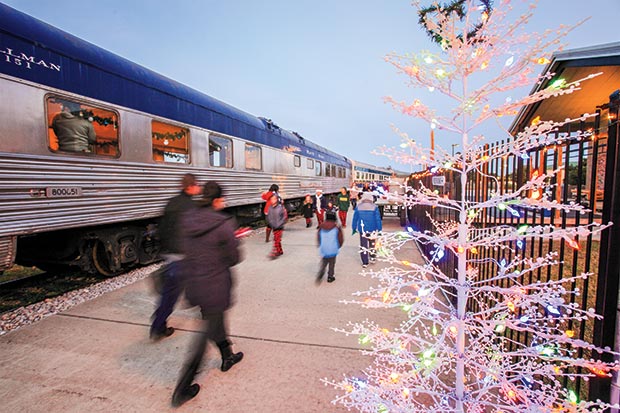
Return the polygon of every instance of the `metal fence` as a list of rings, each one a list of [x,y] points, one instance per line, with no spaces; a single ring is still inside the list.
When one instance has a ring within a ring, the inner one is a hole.
[[[584,214],[555,210],[520,209],[517,216],[506,210],[493,209],[475,218],[474,227],[485,228],[501,225],[548,225],[563,228],[613,221],[620,224],[619,197],[620,171],[618,164],[618,93],[613,93],[609,102],[598,107],[594,124],[576,123],[567,124],[555,134],[566,138],[561,145],[533,149],[526,156],[506,155],[500,158],[491,158],[504,142],[487,145],[482,155],[492,159],[478,172],[470,174],[466,188],[460,188],[460,175],[447,171],[439,171],[434,174],[424,171],[412,175],[410,184],[414,186],[423,183],[426,187],[439,190],[452,199],[460,199],[463,191],[467,202],[483,202],[494,192],[501,194],[514,191],[537,174],[554,173],[550,181],[551,186],[546,194],[548,198],[565,204],[573,202],[584,206],[590,211]],[[565,241],[533,240],[522,246],[521,257],[539,257],[551,252],[557,253],[558,265],[538,269],[519,281],[529,284],[538,280],[545,281],[574,277],[582,273],[593,273],[591,277],[571,282],[572,290],[579,289],[580,295],[567,295],[566,300],[577,303],[583,310],[593,308],[605,318],[599,321],[573,321],[565,328],[573,337],[589,341],[600,347],[615,348],[617,303],[620,260],[620,225],[615,225],[594,236],[577,239],[578,247]],[[564,381],[564,386],[574,391],[582,398],[593,400],[597,399],[618,402],[618,398],[610,388],[611,381],[608,377],[591,380]],[[498,269],[491,261],[511,260],[511,250],[491,245],[469,253],[468,258],[478,260],[478,280],[490,280]],[[408,222],[418,230],[433,230],[431,218],[436,221],[459,220],[456,214],[438,207],[416,207],[408,210]],[[437,264],[444,274],[456,277],[457,257],[446,250],[446,258]],[[508,329],[504,333],[512,340],[529,346],[533,338],[527,333]],[[445,175],[445,186],[432,188],[432,175]],[[428,258],[434,249],[434,245],[419,245]],[[591,135],[585,139],[576,138],[576,131],[590,131]],[[471,311],[479,310],[479,303],[472,301],[468,304]],[[587,350],[579,350],[577,356],[591,358]],[[529,193],[530,198],[542,195]]]

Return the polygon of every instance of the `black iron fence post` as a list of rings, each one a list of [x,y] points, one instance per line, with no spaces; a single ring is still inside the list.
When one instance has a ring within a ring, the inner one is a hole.
[[[618,149],[619,128],[618,117],[620,105],[620,90],[610,94],[608,131],[602,223],[612,222],[615,224],[601,233],[600,248],[600,255],[597,290],[596,312],[604,317],[596,321],[594,327],[594,344],[603,348],[607,347],[618,350],[618,344],[616,326],[618,307],[618,293],[620,273],[620,256],[618,252],[620,248],[620,192],[618,187],[620,183],[620,160]],[[620,402],[619,396],[618,377],[614,375],[613,380],[608,378],[597,378],[591,382],[590,393],[590,400],[601,400],[616,403]],[[611,355],[604,355],[604,359],[611,361]]]

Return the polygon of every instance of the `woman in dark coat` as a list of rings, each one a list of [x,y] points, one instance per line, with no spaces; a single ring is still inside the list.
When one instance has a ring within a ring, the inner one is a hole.
[[[231,267],[240,262],[239,242],[235,235],[236,225],[233,218],[219,211],[225,207],[225,203],[221,188],[217,183],[210,181],[205,184],[203,195],[204,199],[201,205],[186,213],[182,219],[182,246],[185,256],[183,263],[184,284],[186,297],[190,304],[200,306],[204,327],[195,344],[192,355],[186,364],[173,394],[172,405],[176,407],[196,396],[200,389],[198,383],[191,384],[200,365],[206,349],[207,340],[213,341],[219,348],[222,358],[221,370],[226,371],[243,358],[243,353],[233,353],[228,337],[224,312],[231,306],[231,292],[233,285]]]

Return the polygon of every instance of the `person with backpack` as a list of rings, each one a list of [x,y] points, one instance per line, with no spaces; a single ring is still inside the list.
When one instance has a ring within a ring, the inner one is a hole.
[[[272,202],[270,200],[273,195],[277,196],[279,202],[282,203],[282,199],[279,194],[279,186],[276,184],[272,184],[269,189],[269,190],[262,193],[261,198],[266,202],[263,211],[266,219]],[[265,232],[265,242],[268,243],[270,239],[270,235],[272,231],[272,227],[269,224],[268,219]]]
[[[273,233],[273,247],[271,252],[268,257],[271,259],[275,259],[284,254],[283,251],[281,241],[284,228],[288,215],[278,196],[274,192],[269,200],[270,205],[267,217],[267,222]]]
[[[319,226],[318,235],[319,250],[322,258],[319,271],[317,277],[317,285],[321,282],[326,269],[328,267],[328,275],[327,282],[330,283],[335,281],[335,268],[336,258],[343,243],[344,239],[342,231],[336,222],[336,213],[329,211],[331,212],[326,212],[326,220]]]
[[[360,256],[362,263],[362,267],[365,268],[369,265],[369,262],[375,262],[375,242],[377,233],[382,232],[382,220],[378,209],[374,202],[373,194],[370,192],[363,192],[360,200],[355,208],[351,226],[353,236],[356,232],[360,234]]]

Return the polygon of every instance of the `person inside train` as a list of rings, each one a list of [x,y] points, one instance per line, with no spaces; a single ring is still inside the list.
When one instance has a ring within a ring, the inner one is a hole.
[[[167,326],[167,319],[172,312],[182,290],[180,275],[181,261],[184,257],[181,250],[180,239],[182,230],[180,221],[183,214],[194,208],[195,204],[191,197],[199,194],[201,189],[194,174],[186,173],[181,180],[182,189],[180,193],[168,201],[159,225],[159,235],[161,242],[161,254],[165,261],[164,267],[162,271],[162,286],[158,306],[153,315],[153,319],[150,330],[150,338],[155,341],[173,334],[175,328]]]
[[[58,140],[59,150],[74,152],[92,152],[92,147],[96,141],[96,134],[92,123],[85,119],[81,115],[81,108],[78,103],[66,101],[61,101],[62,111],[55,116],[52,122],[52,128]]]

